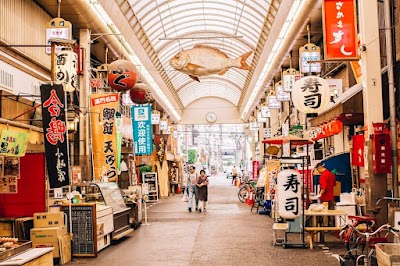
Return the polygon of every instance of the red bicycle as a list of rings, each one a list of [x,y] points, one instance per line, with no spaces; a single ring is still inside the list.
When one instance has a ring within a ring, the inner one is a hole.
[[[344,241],[347,249],[347,253],[352,259],[356,259],[359,255],[364,253],[366,246],[367,242],[365,236],[359,233],[360,231],[364,234],[371,233],[377,230],[378,226],[375,216],[379,213],[380,207],[368,211],[372,213],[365,216],[349,216],[347,217],[353,221],[352,225],[343,229],[340,235]],[[384,230],[382,231],[378,231],[375,235],[370,237],[368,249],[375,249],[375,243],[388,243],[388,238],[389,232]],[[382,200],[400,201],[400,198],[387,197],[383,197],[378,199],[377,204]]]

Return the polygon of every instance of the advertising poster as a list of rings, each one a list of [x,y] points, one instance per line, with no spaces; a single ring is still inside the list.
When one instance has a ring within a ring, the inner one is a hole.
[[[90,94],[91,114],[92,135],[93,141],[93,156],[94,178],[97,181],[101,181],[106,182],[115,180],[117,176],[117,143],[115,119],[118,108],[119,98],[119,94]]]
[[[143,155],[152,154],[153,148],[152,134],[151,113],[151,106],[132,106],[132,121],[134,137],[135,149],[135,155]]]
[[[10,156],[24,156],[26,151],[27,146],[29,137],[29,133],[23,132],[24,131],[13,130],[3,129],[1,134],[0,141],[0,153],[1,155]]]

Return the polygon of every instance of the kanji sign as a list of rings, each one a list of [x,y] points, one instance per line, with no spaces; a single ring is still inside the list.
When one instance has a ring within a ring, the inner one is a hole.
[[[271,112],[269,107],[267,106],[262,106],[261,109],[261,116],[264,118],[270,118],[271,116]]]
[[[356,0],[323,0],[323,12],[324,40],[325,44],[324,46],[325,60],[350,59],[358,59],[357,50],[357,42],[356,19]]]
[[[310,63],[310,61],[317,61],[321,60],[321,56],[320,47],[319,47],[312,43],[307,43],[307,44],[300,48],[299,51],[299,64],[300,72],[303,73],[310,73],[312,72],[316,73],[320,73],[321,71],[321,63],[317,62]]]
[[[45,146],[47,170],[49,178],[50,188],[57,188],[65,186],[70,183],[69,172],[69,165],[68,150],[66,121],[65,106],[66,107],[64,90],[62,85],[40,85],[43,117],[43,126]]]
[[[302,186],[301,184],[302,180],[299,172],[291,169],[287,169],[280,172],[277,179],[278,185],[278,203],[279,213],[282,218],[289,219],[294,219],[301,214],[301,192]]]
[[[300,112],[308,114],[309,113],[319,113],[329,104],[330,100],[330,96],[329,87],[326,81],[320,77],[314,76],[306,76],[296,81],[293,89],[291,95],[293,103],[296,109]]]
[[[270,96],[269,95],[268,100],[269,105],[268,105],[270,109],[280,109],[281,107],[281,102],[277,100],[277,96]]]
[[[152,135],[151,112],[151,107],[147,105],[148,106],[132,106],[132,122],[134,135],[135,151],[135,155],[141,155],[152,154],[153,148]]]
[[[72,24],[68,21],[65,20],[61,18],[55,18],[50,21],[50,22],[46,23],[46,45],[50,45],[51,44],[50,39],[54,38],[55,39],[71,39],[72,37]],[[63,47],[61,46],[56,46],[56,53],[61,52],[61,51]],[[49,46],[45,49],[47,54],[51,54],[51,47]]]
[[[364,144],[365,140],[364,135],[354,135],[352,138],[352,144],[353,142],[352,149],[352,157],[351,163],[353,166],[357,166],[364,167]]]
[[[93,139],[93,156],[94,178],[97,181],[111,181],[117,179],[117,155],[118,151],[117,144],[117,133],[116,116],[118,108],[119,98],[119,94],[91,94],[90,96],[91,112],[92,137]]]
[[[22,130],[13,130],[3,129],[1,133],[0,144],[0,155],[13,156],[24,156],[27,146],[29,137],[29,133],[21,131]]]

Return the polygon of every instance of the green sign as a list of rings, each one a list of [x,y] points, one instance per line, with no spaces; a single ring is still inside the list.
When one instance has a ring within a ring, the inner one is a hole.
[[[117,112],[116,115],[115,121],[116,125],[116,129],[117,147],[117,166],[118,170],[120,170],[121,156],[122,138],[123,119],[122,118],[121,113]]]
[[[0,151],[0,155],[11,156],[24,156],[26,151],[28,141],[29,137],[29,133],[13,130],[3,129],[1,134]]]

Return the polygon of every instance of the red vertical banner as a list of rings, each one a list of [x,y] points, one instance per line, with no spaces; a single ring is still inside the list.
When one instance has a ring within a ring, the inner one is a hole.
[[[259,176],[260,162],[258,161],[253,161],[252,164],[252,176],[253,180],[257,180]]]
[[[352,158],[351,163],[353,166],[357,166],[364,167],[364,142],[365,140],[364,135],[356,135],[352,137]]]
[[[323,15],[324,37],[324,48],[325,60],[350,59],[358,59],[357,50],[357,37],[356,6],[356,0],[323,0]]]

